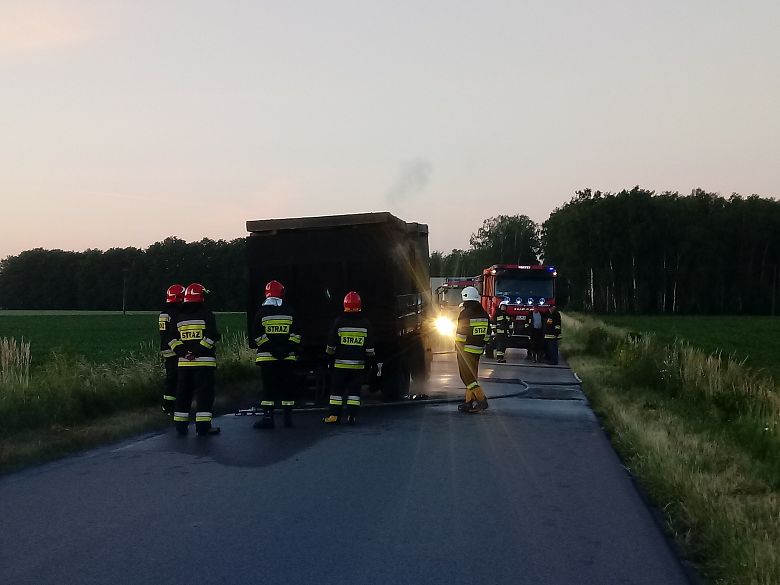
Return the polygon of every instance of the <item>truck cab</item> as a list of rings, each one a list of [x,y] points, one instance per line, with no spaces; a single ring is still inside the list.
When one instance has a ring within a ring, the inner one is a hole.
[[[500,303],[505,300],[507,304],[506,311],[512,321],[507,340],[507,347],[528,349],[530,345],[530,319],[535,308],[543,314],[549,313],[551,307],[557,306],[558,285],[557,281],[558,273],[554,266],[500,264],[484,269],[482,275],[478,276],[476,286],[480,292],[482,305],[493,323]],[[486,350],[488,356],[492,355],[494,345],[491,341]]]

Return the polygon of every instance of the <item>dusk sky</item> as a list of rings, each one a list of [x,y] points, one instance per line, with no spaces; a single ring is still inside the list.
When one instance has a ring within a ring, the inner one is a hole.
[[[297,1],[100,0],[84,1],[0,0],[0,258],[34,247],[76,249],[147,245],[173,234],[189,240],[243,237],[247,219],[389,210],[404,219],[430,224],[432,249],[463,248],[486,216],[523,213],[540,222],[581,187],[615,190],[634,185],[686,193],[697,186],[723,194],[780,196],[780,3],[776,0],[552,0],[548,1],[362,0]]]

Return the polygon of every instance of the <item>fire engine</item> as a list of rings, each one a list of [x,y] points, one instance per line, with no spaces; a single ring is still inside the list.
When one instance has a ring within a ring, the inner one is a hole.
[[[501,264],[486,268],[480,276],[476,278],[476,285],[481,295],[481,301],[492,322],[495,322],[495,315],[501,301],[507,301],[506,313],[510,316],[512,325],[507,340],[507,347],[528,349],[531,343],[530,330],[531,316],[534,309],[538,309],[544,317],[551,307],[558,305],[559,296],[557,278],[558,274],[555,267],[542,265],[519,265]],[[494,344],[491,342],[486,349],[486,356],[492,357]]]

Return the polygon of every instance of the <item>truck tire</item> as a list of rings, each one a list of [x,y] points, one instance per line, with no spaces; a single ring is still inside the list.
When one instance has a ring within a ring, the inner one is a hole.
[[[398,357],[383,364],[383,370],[381,387],[382,397],[383,401],[395,401],[399,400],[401,396],[408,394],[410,386],[410,371],[402,353]]]

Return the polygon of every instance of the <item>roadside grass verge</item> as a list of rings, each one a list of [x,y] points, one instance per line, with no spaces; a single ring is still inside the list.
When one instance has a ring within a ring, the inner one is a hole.
[[[584,315],[565,316],[567,359],[583,380],[586,392],[626,464],[645,487],[665,517],[668,527],[687,555],[713,583],[764,585],[780,583],[780,399],[772,380],[735,359],[706,353],[679,341],[661,343],[652,336],[632,334]]]
[[[108,363],[94,363],[81,356],[53,353],[51,359],[41,367],[30,372],[27,381],[5,375],[6,367],[13,372],[18,366],[10,360],[0,359],[0,418],[3,422],[0,426],[0,471],[11,469],[21,464],[50,459],[72,450],[116,440],[140,431],[166,425],[167,421],[160,409],[163,386],[163,368],[160,359],[154,354],[142,357],[130,356]],[[255,369],[252,350],[247,347],[243,332],[226,332],[218,348],[217,388],[218,406],[230,401],[234,403],[249,395],[253,398]],[[14,345],[9,339],[2,347]]]

